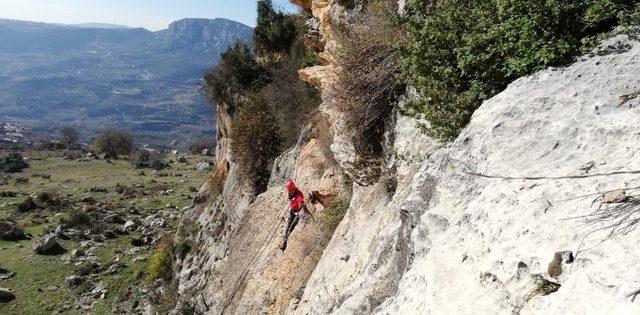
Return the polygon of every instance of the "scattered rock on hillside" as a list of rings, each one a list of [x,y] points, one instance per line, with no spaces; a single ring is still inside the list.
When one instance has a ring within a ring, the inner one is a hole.
[[[75,287],[85,282],[86,281],[86,277],[74,275],[70,276],[69,276],[65,279],[69,287]]]
[[[28,238],[24,231],[14,223],[9,221],[0,221],[0,239],[8,241],[24,240]]]
[[[106,215],[103,220],[105,223],[118,224],[123,224],[127,222],[118,214],[116,213],[111,213],[107,215]]]
[[[131,232],[135,230],[136,229],[136,225],[135,222],[131,221],[127,221],[124,225],[123,227],[123,231],[127,232]]]
[[[176,161],[179,163],[187,163],[187,159],[183,156],[178,156],[180,157],[177,157]]]
[[[6,288],[4,288],[0,287],[0,303],[4,303],[9,302],[15,299],[15,296],[12,291]]]
[[[92,204],[92,205],[97,203],[97,200],[92,196],[84,196],[81,201],[86,204]]]
[[[33,245],[33,248],[36,254],[44,255],[45,254],[50,254],[54,252],[58,249],[61,249],[61,246],[58,244],[56,235],[52,234],[49,234],[44,236]]]
[[[207,162],[202,162],[197,165],[197,171],[202,172],[210,171],[212,170],[212,166]]]
[[[2,268],[0,268],[0,279],[5,280],[9,280],[17,275],[17,273],[16,272],[12,272],[6,269]]]

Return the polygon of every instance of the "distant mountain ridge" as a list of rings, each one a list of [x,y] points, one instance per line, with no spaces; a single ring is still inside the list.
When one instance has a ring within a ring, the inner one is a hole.
[[[184,142],[196,137],[213,135],[213,109],[205,103],[199,90],[203,73],[218,63],[220,53],[237,40],[249,41],[252,35],[252,27],[226,19],[184,19],[171,23],[167,29],[155,32],[141,28],[97,27],[100,25],[61,25],[0,19],[0,119],[21,123],[30,129],[40,132],[54,132],[61,124],[76,124],[90,137],[99,128],[115,127],[129,129],[145,141],[153,144],[168,143],[176,139]]]

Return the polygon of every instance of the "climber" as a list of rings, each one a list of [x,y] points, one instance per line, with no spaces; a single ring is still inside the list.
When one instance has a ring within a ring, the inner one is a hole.
[[[284,241],[281,247],[281,250],[285,250],[287,246],[288,238],[295,228],[298,223],[300,219],[300,212],[306,207],[304,202],[304,195],[292,180],[289,180],[286,185],[287,195],[288,193],[289,202],[290,214],[284,238]]]

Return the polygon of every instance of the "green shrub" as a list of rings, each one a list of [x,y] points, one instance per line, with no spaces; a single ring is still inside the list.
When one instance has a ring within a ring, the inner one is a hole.
[[[151,259],[149,264],[147,276],[150,281],[166,278],[169,276],[172,270],[173,262],[173,235],[165,235],[159,242],[156,246],[154,253]]]
[[[10,152],[10,153],[0,158],[0,172],[9,173],[18,173],[22,171],[29,166],[24,160],[23,156],[18,152]]]
[[[159,171],[169,167],[169,165],[163,161],[163,155],[156,151],[144,150],[144,149],[136,152],[134,156],[132,161],[136,168],[150,168]]]
[[[340,198],[331,202],[324,211],[324,216],[322,217],[321,226],[326,238],[326,239],[330,239],[338,226],[344,217],[348,208],[350,204],[350,199],[346,198]]]
[[[64,217],[61,222],[65,224],[69,227],[73,227],[77,228],[88,227],[92,221],[90,216],[86,213],[82,211],[78,210],[73,210],[68,214],[68,218],[64,219]]]
[[[487,0],[462,2],[450,0],[408,0],[404,22],[409,38],[401,48],[402,53],[401,64],[404,82],[416,88],[422,97],[407,108],[407,113],[426,118],[429,123],[428,131],[433,135],[446,140],[453,139],[469,121],[473,113],[483,101],[497,94],[515,79],[550,66],[559,66],[572,61],[574,57],[593,45],[597,37],[611,31],[620,24],[638,24],[639,5],[633,6],[637,1],[603,0],[577,1],[521,0]]]
[[[241,42],[237,42],[221,55],[221,60],[216,68],[207,72],[204,77],[205,86],[204,89],[207,100],[212,104],[221,103],[225,103],[233,107],[238,107],[239,96],[256,89],[258,89],[268,81],[267,71],[261,65],[257,63],[251,51],[247,45]]]
[[[258,3],[257,14],[258,12],[257,24],[254,30],[253,40],[257,51],[261,54],[276,53],[286,53],[291,45],[295,41],[296,35],[296,31],[295,16],[286,14],[282,12],[274,10],[271,0],[260,0]]]
[[[280,147],[282,140],[278,133],[278,129],[275,118],[265,103],[264,99],[260,96],[256,96],[243,105],[231,124],[233,132],[231,140],[231,149],[233,157],[238,164],[238,172],[241,180],[247,181],[255,188],[257,192],[261,192],[266,189],[271,171],[270,167],[273,161],[280,151]]]
[[[180,259],[184,259],[189,252],[191,251],[191,244],[188,240],[184,239],[181,239],[176,245],[175,250],[176,254]]]
[[[98,154],[105,154],[107,158],[116,158],[120,155],[129,155],[133,149],[133,139],[131,135],[124,131],[113,129],[102,132],[94,141],[93,148]]]

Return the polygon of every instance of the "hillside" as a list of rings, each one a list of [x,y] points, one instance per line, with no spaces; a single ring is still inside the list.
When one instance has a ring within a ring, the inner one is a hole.
[[[198,89],[204,72],[217,64],[220,53],[237,40],[248,41],[251,37],[252,31],[250,27],[224,19],[185,19],[172,23],[167,30],[153,32],[140,28],[96,27],[91,25],[71,26],[4,20],[0,20],[0,87],[0,118],[19,123],[37,133],[54,132],[60,124],[73,124],[79,126],[89,138],[98,128],[113,127],[129,129],[140,137],[142,143],[165,144],[174,140],[185,141],[190,138],[213,135],[213,108],[205,104]]]

